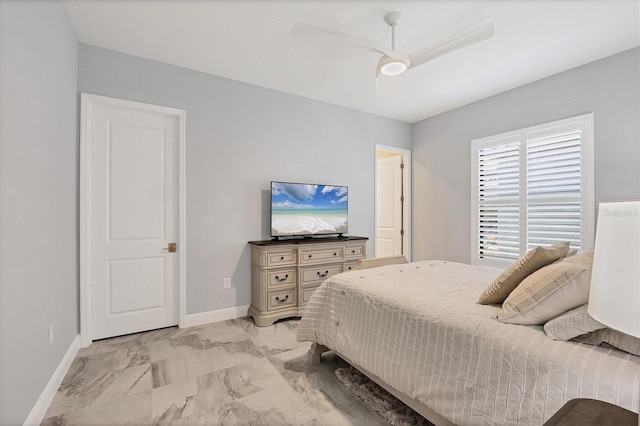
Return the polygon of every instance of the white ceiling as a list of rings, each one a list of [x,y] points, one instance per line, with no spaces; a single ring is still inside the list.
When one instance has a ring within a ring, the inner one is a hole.
[[[554,0],[444,1],[226,0],[63,0],[64,4],[79,42],[355,109],[411,123],[536,80],[640,45],[640,0]],[[370,52],[324,45],[311,41],[312,36],[320,31],[373,42],[383,47],[390,47],[391,31],[383,20],[384,15],[395,9],[403,14],[396,31],[396,48],[405,51],[414,51],[488,16],[494,16],[495,37],[435,59],[396,77],[386,77],[376,88],[375,69],[380,55]]]

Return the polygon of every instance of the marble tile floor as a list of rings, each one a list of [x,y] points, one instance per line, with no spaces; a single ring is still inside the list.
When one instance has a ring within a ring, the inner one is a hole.
[[[97,341],[79,351],[44,418],[42,425],[147,425],[166,424],[189,425],[387,425],[385,421],[344,387],[335,376],[334,370],[346,363],[328,352],[320,365],[312,367],[307,363],[307,352],[311,343],[296,341],[297,320],[280,321],[270,327],[257,327],[249,317],[182,329],[168,328]]]

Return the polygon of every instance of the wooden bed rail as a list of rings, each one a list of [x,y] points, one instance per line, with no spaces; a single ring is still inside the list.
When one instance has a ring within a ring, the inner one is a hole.
[[[397,264],[403,264],[408,263],[407,259],[404,256],[400,255],[396,256],[383,257],[367,259],[360,259],[352,268],[352,270],[359,270],[372,268],[382,266]]]

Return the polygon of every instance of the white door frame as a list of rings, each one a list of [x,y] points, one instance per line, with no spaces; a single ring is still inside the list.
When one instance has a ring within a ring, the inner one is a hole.
[[[375,197],[377,197],[377,182],[376,182],[378,171],[378,152],[389,152],[401,154],[404,166],[403,183],[404,206],[403,219],[403,226],[404,230],[403,247],[404,254],[409,262],[412,260],[411,247],[412,247],[411,238],[412,233],[411,228],[412,221],[411,214],[411,206],[412,194],[411,179],[412,175],[411,170],[411,151],[412,150],[377,144],[375,146],[375,163],[374,186]],[[377,240],[377,218],[375,218],[375,241]]]
[[[186,163],[185,159],[186,147],[186,114],[184,110],[85,93],[81,93],[80,160],[79,226],[80,244],[79,250],[80,308],[80,347],[86,347],[92,343],[92,304],[90,279],[91,275],[91,237],[92,221],[91,202],[91,181],[92,177],[91,162],[91,140],[90,136],[92,120],[91,111],[93,106],[115,107],[121,109],[127,109],[133,111],[152,112],[178,118],[178,144],[177,157],[178,201],[177,212],[178,216],[177,243],[178,293],[177,298],[179,327],[184,327],[186,315],[186,215],[185,189]]]

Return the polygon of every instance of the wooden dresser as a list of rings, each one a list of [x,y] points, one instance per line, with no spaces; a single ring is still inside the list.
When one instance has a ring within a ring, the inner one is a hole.
[[[305,305],[316,288],[328,277],[351,269],[359,259],[366,258],[366,245],[368,238],[351,236],[343,237],[311,238],[307,239],[250,241],[252,252],[252,302],[248,312],[258,326],[270,326],[277,320],[289,317],[301,316]]]

